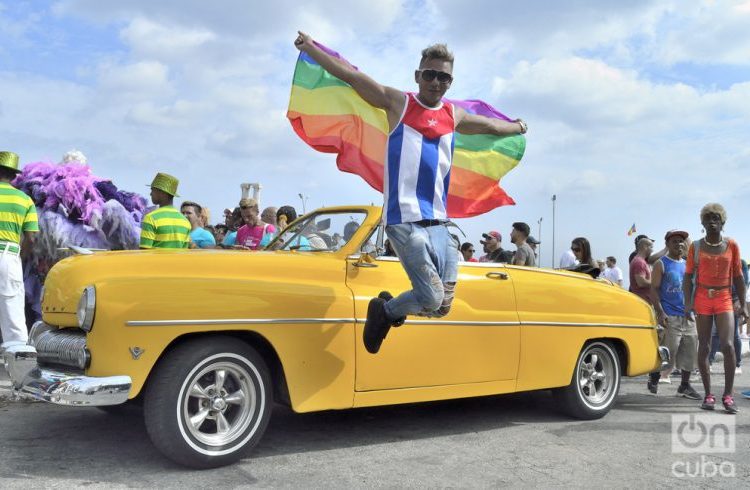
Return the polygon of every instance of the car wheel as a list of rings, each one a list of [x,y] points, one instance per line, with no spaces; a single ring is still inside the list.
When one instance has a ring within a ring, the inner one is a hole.
[[[582,350],[578,358],[569,386],[553,390],[553,394],[561,410],[572,417],[586,420],[601,418],[611,409],[619,390],[621,373],[621,368],[618,355],[612,345],[604,341],[596,341],[586,345]]]
[[[240,459],[260,440],[269,422],[273,400],[272,386],[269,371],[261,356],[252,348],[235,339],[214,337],[194,340],[179,346],[163,358],[149,378],[144,397],[144,414],[147,431],[155,446],[169,458],[180,464],[195,468],[210,468],[230,464]]]

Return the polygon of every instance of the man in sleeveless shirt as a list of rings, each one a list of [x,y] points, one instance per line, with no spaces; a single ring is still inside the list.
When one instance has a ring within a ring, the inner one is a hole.
[[[681,370],[681,383],[677,390],[678,396],[700,401],[700,396],[689,382],[692,371],[696,368],[697,352],[697,332],[694,315],[685,315],[685,306],[682,286],[686,263],[683,257],[687,247],[688,232],[671,229],[664,237],[668,253],[655,262],[652,272],[651,289],[651,299],[660,325],[665,328],[662,344],[670,349],[670,361],[663,373],[655,372],[650,375],[647,388],[654,393],[658,390],[658,379],[664,375],[669,376],[674,366]]]
[[[442,99],[452,82],[453,56],[444,44],[436,44],[423,50],[419,66],[414,75],[419,91],[414,95],[378,83],[371,78],[330,56],[315,45],[310,35],[300,32],[294,46],[307,54],[334,76],[349,84],[366,102],[385,111],[389,122],[390,135],[387,144],[384,180],[384,215],[387,236],[410,280],[413,288],[394,298],[386,291],[370,301],[364,332],[364,344],[369,353],[377,353],[391,326],[401,324],[407,315],[444,316],[450,309],[457,277],[457,244],[449,233],[446,206],[453,153],[454,133],[506,135],[524,133],[527,125],[521,120],[510,122],[472,115]]]

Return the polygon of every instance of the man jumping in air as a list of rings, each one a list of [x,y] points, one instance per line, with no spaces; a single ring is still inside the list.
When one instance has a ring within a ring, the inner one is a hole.
[[[384,214],[387,236],[414,288],[394,298],[386,291],[370,301],[364,331],[364,344],[369,353],[377,353],[391,326],[401,324],[407,315],[441,317],[449,312],[454,294],[457,277],[457,244],[447,229],[448,219],[446,207],[453,153],[454,133],[506,136],[526,133],[526,125],[521,119],[512,122],[475,115],[442,100],[452,82],[453,56],[444,44],[435,44],[423,50],[419,66],[414,75],[419,93],[407,93],[380,84],[368,76],[331,56],[318,47],[309,35],[300,31],[294,45],[313,59],[332,75],[347,83],[368,103],[386,111],[390,131],[386,152],[384,180]]]

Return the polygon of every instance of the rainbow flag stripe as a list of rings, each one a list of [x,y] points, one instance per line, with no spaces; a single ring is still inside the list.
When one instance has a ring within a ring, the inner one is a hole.
[[[348,84],[330,74],[305,53],[300,53],[296,64],[287,116],[295,132],[307,143],[318,151],[337,154],[336,162],[340,170],[359,175],[375,189],[382,192],[384,167],[389,129],[386,113],[364,101]],[[456,133],[454,155],[448,199],[448,213],[450,217],[468,217],[484,213],[500,206],[516,204],[499,185],[499,180],[519,163],[525,149],[525,138],[521,135],[502,137],[491,135],[467,135]],[[510,119],[486,103],[476,100],[464,101],[445,99],[470,113],[506,120]],[[318,44],[325,51],[356,69],[335,51]]]

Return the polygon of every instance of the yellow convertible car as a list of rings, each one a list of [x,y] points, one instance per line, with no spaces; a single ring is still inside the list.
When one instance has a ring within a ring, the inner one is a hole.
[[[367,354],[362,339],[368,301],[384,289],[397,293],[411,287],[396,257],[385,256],[380,207],[349,206],[320,209],[296,220],[262,252],[218,250],[171,250],[95,252],[84,250],[56,264],[47,276],[42,301],[43,321],[35,323],[29,341],[38,352],[6,352],[3,357],[16,393],[64,405],[100,406],[110,412],[122,403],[142,405],[147,430],[154,444],[170,459],[193,468],[215,467],[237,461],[262,438],[275,402],[285,403],[298,413],[552,389],[560,409],[572,416],[585,419],[601,418],[614,405],[622,375],[637,376],[657,369],[669,354],[658,349],[656,322],[650,305],[620,288],[582,274],[493,263],[461,263],[453,310],[443,318],[410,317],[402,327],[392,329],[378,355]]]

